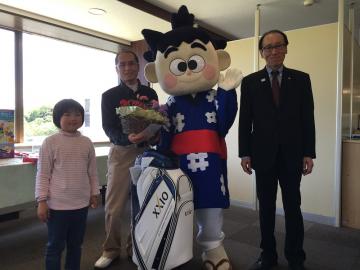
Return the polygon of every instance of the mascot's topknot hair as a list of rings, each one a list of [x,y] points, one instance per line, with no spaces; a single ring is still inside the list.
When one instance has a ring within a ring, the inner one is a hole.
[[[172,29],[174,29],[187,26],[189,27],[193,27],[194,21],[194,15],[189,13],[187,7],[183,5],[179,8],[178,13],[173,13],[171,17],[171,21]]]
[[[147,29],[143,29],[142,33],[147,43],[150,48],[150,50],[144,53],[144,58],[149,62],[154,62],[156,58],[157,51],[164,52],[168,46],[173,46],[177,47],[183,42],[190,43],[197,39],[200,40],[206,44],[210,41],[213,45],[215,49],[224,49],[226,46],[226,40],[213,40],[205,30],[193,27],[194,21],[194,15],[189,13],[186,6],[182,5],[179,9],[177,13],[173,13],[171,19],[172,30],[168,31],[167,33],[163,33],[153,30]]]

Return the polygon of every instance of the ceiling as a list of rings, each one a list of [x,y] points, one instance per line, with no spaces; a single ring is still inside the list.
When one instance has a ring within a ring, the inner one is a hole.
[[[141,29],[148,28],[162,32],[170,31],[170,23],[164,19],[156,17],[148,13],[132,7],[122,2],[135,3],[147,2],[146,4],[158,7],[168,12],[175,12],[183,4],[187,6],[190,13],[193,13],[198,24],[230,40],[250,37],[254,35],[255,12],[257,4],[260,4],[260,34],[268,30],[276,28],[285,31],[295,29],[336,22],[338,15],[338,0],[314,0],[314,5],[304,6],[304,0],[230,0],[223,1],[215,0],[200,1],[190,0],[149,0],[145,1],[137,0],[128,1],[108,0],[0,0],[0,10],[11,10],[11,12],[24,11],[29,12],[28,16],[40,15],[73,25],[78,26],[131,42],[142,39]],[[355,20],[356,36],[360,31],[360,0],[345,0],[345,4],[354,3],[356,15]],[[95,7],[105,10],[107,14],[101,15],[91,15],[88,10]],[[348,16],[348,10],[345,6],[345,20]]]

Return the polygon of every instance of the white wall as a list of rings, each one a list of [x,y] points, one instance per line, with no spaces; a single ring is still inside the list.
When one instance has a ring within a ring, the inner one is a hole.
[[[229,188],[232,202],[238,205],[253,208],[255,208],[256,198],[254,180],[255,182],[254,174],[250,176],[246,174],[242,171],[240,163],[242,161],[238,157],[238,119],[239,115],[238,113],[234,124],[226,138],[228,153],[228,168]],[[231,67],[240,69],[243,72],[244,76],[254,71],[254,62],[253,58],[254,50],[254,38],[249,38],[227,43],[226,51],[231,55]],[[240,89],[237,89],[238,101],[238,105],[240,98]]]

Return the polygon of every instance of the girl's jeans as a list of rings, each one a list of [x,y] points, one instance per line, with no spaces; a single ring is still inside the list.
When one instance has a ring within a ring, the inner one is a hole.
[[[61,256],[66,244],[66,251],[65,270],[80,270],[81,250],[85,232],[88,209],[86,206],[85,208],[73,210],[49,210],[50,215],[47,223],[48,231],[48,242],[45,256],[46,266],[46,270],[61,270]]]

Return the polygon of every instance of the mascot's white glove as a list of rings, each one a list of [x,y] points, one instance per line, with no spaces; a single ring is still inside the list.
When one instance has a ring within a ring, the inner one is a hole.
[[[242,80],[243,76],[242,72],[238,69],[234,68],[231,68],[227,70],[225,76],[222,74],[220,74],[218,84],[219,87],[227,91],[230,90],[234,89],[239,86]]]

